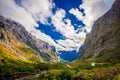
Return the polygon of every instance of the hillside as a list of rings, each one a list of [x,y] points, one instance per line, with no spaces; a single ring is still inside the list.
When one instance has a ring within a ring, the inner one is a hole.
[[[4,18],[5,17],[0,16],[0,80],[120,80],[120,36],[119,38],[120,32],[120,22],[119,24],[120,18],[120,0],[116,0],[112,7],[106,14],[101,17],[96,21],[95,22],[92,28],[92,30],[89,34],[88,33],[83,47],[82,45],[78,52],[82,54],[75,55],[75,51],[69,55],[69,54],[63,55],[66,59],[68,55],[74,57],[72,55],[76,56],[80,57],[78,59],[72,62],[67,62],[63,60],[64,61],[60,60],[60,59],[56,52],[55,47],[41,40],[37,39],[25,30],[24,26],[12,20]],[[72,57],[71,60],[72,61]]]
[[[80,54],[80,59],[86,59],[97,58],[101,58],[98,60],[103,61],[109,61],[116,62],[120,61],[120,35],[119,37],[120,33],[120,22],[119,24],[120,18],[120,4],[119,6],[120,0],[116,0],[112,7],[106,14],[101,17],[96,21],[95,22],[92,28],[92,31],[88,34],[87,35],[84,45],[84,46],[81,56]]]
[[[5,18],[0,16],[0,54],[1,52],[0,60],[4,60],[5,57],[7,57],[11,59],[11,57],[12,57],[22,60],[36,62],[36,61],[41,62],[59,62],[60,59],[56,52],[55,47],[50,45],[49,44],[38,39],[37,39],[29,33],[27,32],[23,26],[16,22]]]

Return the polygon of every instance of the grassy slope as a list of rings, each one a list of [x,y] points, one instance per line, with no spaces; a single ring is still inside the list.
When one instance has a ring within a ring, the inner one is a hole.
[[[33,54],[36,54],[36,52],[30,48],[21,43],[18,43],[20,44],[16,46],[15,43],[11,43],[12,47],[14,46],[14,49],[18,51],[19,53],[25,57],[25,60],[22,59],[15,55],[16,54],[9,51],[7,51],[11,48],[9,47],[4,48],[4,45],[0,45],[0,78],[3,79],[7,79],[12,77],[13,78],[17,77],[31,74],[35,73],[39,73],[42,70],[47,70],[47,73],[43,75],[40,76],[39,79],[43,78],[47,79],[51,78],[52,79],[58,79],[56,78],[62,79],[63,77],[67,79],[69,75],[69,77],[74,80],[75,79],[81,79],[90,80],[94,79],[101,80],[112,78],[110,80],[114,78],[119,78],[120,70],[120,65],[117,61],[115,64],[115,59],[113,63],[109,64],[108,62],[109,58],[115,58],[119,56],[116,56],[113,54],[119,52],[119,49],[115,51],[109,52],[109,57],[108,55],[104,55],[104,58],[103,56],[97,59],[94,59],[78,60],[75,61],[67,64],[73,68],[65,68],[66,64],[53,64],[39,63],[35,63],[39,61],[37,61]],[[99,63],[95,66],[91,66],[92,61],[93,62]],[[95,76],[93,75],[96,74]],[[109,76],[111,77],[108,77]]]
[[[61,69],[63,68],[63,64],[53,64],[41,63],[39,60],[37,55],[35,54],[37,54],[34,50],[19,42],[13,41],[15,42],[7,43],[10,45],[6,46],[7,44],[4,42],[3,41],[0,45],[0,80],[5,79],[13,79],[18,78],[18,77],[32,74],[39,73],[43,70],[56,69]],[[22,58],[17,55],[18,53],[23,56],[24,56],[25,59]],[[16,44],[17,42],[17,46]]]
[[[79,61],[73,63],[69,63],[69,65],[73,68],[61,68],[63,67],[56,69],[54,67],[49,69],[48,71],[47,69],[47,73],[39,76],[38,78],[30,79],[31,80],[44,80],[42,79],[47,80],[47,79],[50,80],[119,80],[120,78],[120,65],[119,63],[113,64],[101,64],[94,66],[89,65],[89,64],[92,63],[86,60],[84,64],[83,62]],[[85,63],[87,63],[89,63],[87,66]],[[92,60],[90,61],[95,61],[93,60]],[[64,65],[65,67],[65,64]]]
[[[0,42],[0,79],[6,79],[10,77],[14,77],[13,78],[15,77],[22,76],[26,74],[30,74],[33,73],[38,72],[42,69],[38,69],[37,64],[37,63],[41,61],[41,57],[39,57],[37,56],[37,52],[36,52],[31,48],[25,45],[21,42],[20,42],[13,36],[9,34],[9,38],[11,39],[9,43],[8,39],[5,40]],[[41,66],[41,64],[38,65]]]
[[[39,73],[42,70],[47,70],[47,73],[40,76],[37,79],[54,79],[54,80],[58,79],[62,80],[63,78],[65,79],[74,80],[78,79],[83,80],[95,80],[95,79],[99,80],[103,80],[107,79],[111,80],[113,79],[118,80],[120,77],[120,64],[118,63],[114,63],[108,64],[110,63],[104,63],[102,62],[105,58],[92,59],[84,60],[77,60],[73,62],[67,64],[73,67],[71,68],[65,68],[65,66],[66,64],[51,64],[41,63],[37,63],[31,62],[35,60],[33,60],[29,59],[29,55],[28,57],[27,60],[22,60],[19,58],[15,56],[11,55],[4,50],[0,48],[0,64],[0,73],[3,73],[1,74],[0,75],[1,79],[8,79],[10,77],[14,78],[17,77],[31,74],[35,73]],[[31,48],[28,48],[26,50],[25,46],[22,45],[22,47],[17,47],[21,49],[19,50],[24,53],[21,53],[25,56],[24,54],[26,52],[27,55],[30,54],[31,54],[32,50],[29,49]],[[100,63],[95,66],[91,66],[92,61],[93,62]],[[30,79],[32,80],[36,80],[36,77],[35,79]]]
[[[103,62],[116,63],[120,62],[120,49],[118,48],[112,51],[106,52],[109,54],[104,54],[104,55],[98,58],[97,58],[96,62]]]

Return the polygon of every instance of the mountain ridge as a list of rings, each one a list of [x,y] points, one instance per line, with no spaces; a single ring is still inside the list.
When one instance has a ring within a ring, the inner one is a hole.
[[[116,57],[112,57],[112,56],[107,59],[109,61],[113,59],[117,59],[119,62],[119,58],[115,58],[118,56],[120,56],[120,50],[119,52],[120,42],[120,36],[119,38],[120,30],[120,22],[119,24],[120,18],[120,4],[119,6],[120,0],[116,0],[110,10],[105,14],[97,20],[95,22],[90,33],[87,34],[86,39],[84,43],[84,47],[82,52],[80,56],[79,57],[80,59],[84,59],[97,58],[107,55],[106,56],[114,55],[115,56],[116,54]]]
[[[21,44],[22,45],[22,44],[26,46],[24,46],[26,48],[27,46],[29,49],[27,50],[32,49],[36,53],[36,56],[41,57],[41,61],[40,62],[42,61],[42,62],[59,62],[60,59],[59,56],[57,55],[55,47],[48,44],[48,43],[45,42],[35,38],[34,36],[31,35],[30,33],[29,33],[25,30],[25,28],[21,25],[20,24],[12,20],[9,20],[9,19],[4,18],[4,17],[0,16],[0,40],[1,42],[0,42],[1,44],[0,44],[2,46],[3,44],[2,43],[5,43],[5,44],[8,43],[9,44],[10,43],[11,44],[10,47],[13,47],[14,48],[14,47],[18,47],[19,45],[17,46],[17,44]],[[16,46],[14,46],[15,45],[15,43],[14,43],[14,45],[12,45],[12,40],[13,42],[16,42]],[[13,53],[16,53],[16,50],[13,49]],[[17,52],[20,52],[21,50],[19,49],[19,50],[17,50]],[[4,45],[5,47],[6,45]],[[8,52],[10,52],[9,50]],[[14,47],[13,47],[14,46]],[[4,48],[4,47],[3,47]],[[22,54],[21,54],[22,55]]]

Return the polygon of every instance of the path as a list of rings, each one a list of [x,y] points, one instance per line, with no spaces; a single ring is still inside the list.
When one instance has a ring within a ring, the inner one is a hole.
[[[17,79],[14,80],[21,80],[26,79],[37,78],[41,75],[48,73],[46,72],[48,71],[43,71],[39,74],[31,75],[26,75],[28,76],[21,77]]]

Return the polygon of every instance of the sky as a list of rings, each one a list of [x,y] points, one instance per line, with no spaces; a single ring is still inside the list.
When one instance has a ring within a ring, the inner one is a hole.
[[[115,0],[0,0],[0,15],[5,17],[16,21],[24,26],[28,32],[29,32],[37,38],[49,43],[50,45],[54,45],[59,53],[63,51],[68,52],[72,51],[73,52],[78,52],[81,45],[83,45],[87,33],[89,33],[95,20],[96,20],[107,12],[111,7]]]

